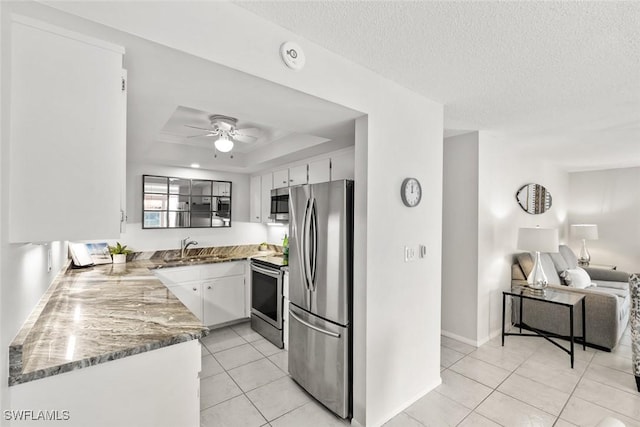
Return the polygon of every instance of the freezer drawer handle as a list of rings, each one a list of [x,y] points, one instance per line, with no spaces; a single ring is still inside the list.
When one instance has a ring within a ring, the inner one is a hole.
[[[340,338],[340,334],[325,330],[321,328],[315,326],[303,320],[292,312],[290,310],[289,314],[295,319],[299,322],[308,327],[319,332],[330,336],[336,338]]]

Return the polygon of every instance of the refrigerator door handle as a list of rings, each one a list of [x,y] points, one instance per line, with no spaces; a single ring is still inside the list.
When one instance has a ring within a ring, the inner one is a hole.
[[[336,338],[340,338],[340,334],[320,328],[305,321],[299,317],[291,311],[289,311],[289,315],[291,316],[300,323],[307,327],[316,331],[327,335]]]
[[[307,202],[304,219],[303,232],[303,272],[305,279],[307,290],[312,291],[313,280],[311,262],[311,234],[311,215],[314,199],[310,198]]]
[[[317,213],[316,202],[315,198],[312,198],[310,213],[311,217],[310,234],[312,241],[311,245],[310,264],[311,268],[310,275],[311,279],[312,291],[316,291],[316,281],[317,259],[318,233],[318,222]]]

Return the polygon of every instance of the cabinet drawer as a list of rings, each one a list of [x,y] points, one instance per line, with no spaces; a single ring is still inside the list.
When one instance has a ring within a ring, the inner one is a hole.
[[[184,282],[195,281],[200,279],[200,272],[198,267],[194,267],[174,268],[158,269],[154,270],[154,274],[166,285],[179,284]]]
[[[199,266],[200,272],[200,279],[206,279],[220,277],[239,275],[245,275],[245,269],[246,261],[235,261],[233,262],[224,262],[215,264],[205,265]]]

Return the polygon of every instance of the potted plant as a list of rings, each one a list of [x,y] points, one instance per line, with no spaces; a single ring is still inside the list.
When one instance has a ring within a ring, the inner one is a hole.
[[[118,241],[116,246],[109,246],[109,251],[112,256],[113,263],[116,264],[126,263],[126,256],[132,252],[129,248],[128,250],[126,245],[122,246]]]

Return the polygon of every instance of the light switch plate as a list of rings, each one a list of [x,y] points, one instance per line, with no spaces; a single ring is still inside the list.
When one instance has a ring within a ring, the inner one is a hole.
[[[415,261],[416,259],[416,248],[411,246],[405,246],[404,249],[404,261],[407,262]]]

